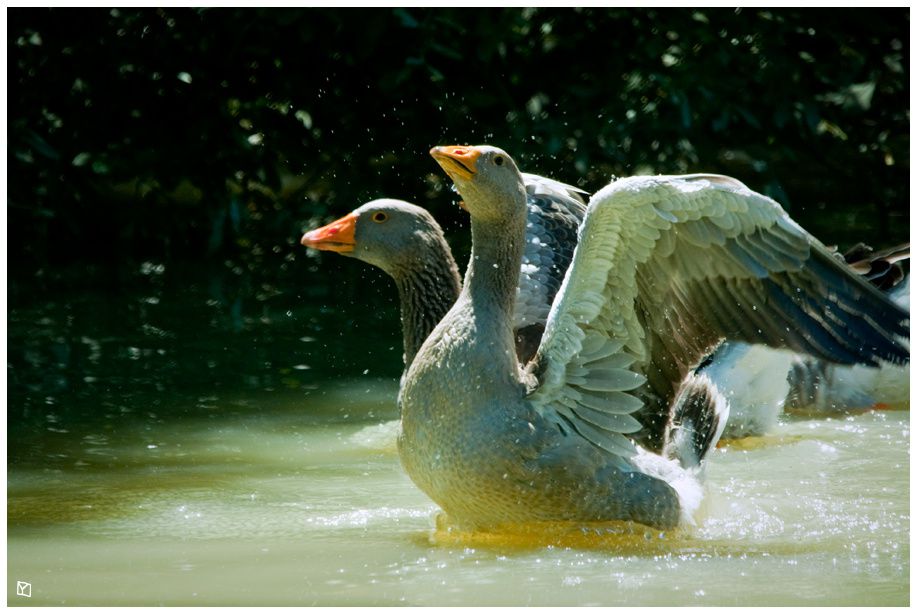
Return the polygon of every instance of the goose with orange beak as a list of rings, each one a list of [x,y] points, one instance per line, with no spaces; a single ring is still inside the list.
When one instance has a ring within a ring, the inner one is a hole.
[[[534,359],[522,365],[513,350],[512,319],[526,227],[525,182],[511,157],[498,147],[436,147],[430,152],[455,183],[471,217],[472,253],[460,297],[424,342],[402,380],[399,454],[410,478],[440,506],[455,526],[496,531],[522,523],[557,521],[580,523],[625,520],[663,528],[692,523],[702,497],[701,479],[704,460],[721,435],[729,411],[710,380],[694,371],[703,359],[725,339],[783,347],[839,363],[907,362],[910,353],[900,340],[909,330],[908,314],[836,260],[824,246],[792,221],[777,203],[728,177],[711,175],[633,177],[612,182],[590,199],[570,267],[552,304]]]

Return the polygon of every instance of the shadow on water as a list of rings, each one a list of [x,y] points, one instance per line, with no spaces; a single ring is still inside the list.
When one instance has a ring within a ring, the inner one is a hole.
[[[106,441],[139,438],[163,425],[189,419],[213,421],[214,427],[241,419],[297,411],[297,400],[327,394],[326,379],[397,378],[401,370],[400,336],[391,321],[397,321],[394,287],[389,301],[377,290],[371,309],[360,308],[359,280],[346,279],[333,287],[327,276],[264,281],[224,266],[191,268],[144,263],[128,275],[107,270],[72,271],[32,282],[11,282],[8,321],[8,391],[9,463],[15,467],[63,464],[75,448],[104,448]],[[330,409],[319,407],[297,413],[301,421],[347,419],[345,407]],[[331,267],[331,274],[373,275],[363,267]]]

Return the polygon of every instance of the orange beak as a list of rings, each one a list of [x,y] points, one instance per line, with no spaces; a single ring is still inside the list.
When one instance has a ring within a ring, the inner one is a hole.
[[[482,155],[479,149],[469,146],[438,146],[430,149],[430,154],[452,179],[470,180],[476,172],[477,159]]]
[[[359,215],[351,213],[329,224],[306,233],[301,240],[302,245],[316,249],[341,253],[348,253],[354,251],[355,241],[355,227]]]

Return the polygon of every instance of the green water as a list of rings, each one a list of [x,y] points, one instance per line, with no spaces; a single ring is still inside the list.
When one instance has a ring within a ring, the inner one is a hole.
[[[8,342],[8,603],[14,605],[908,605],[909,601],[909,412],[872,412],[834,419],[783,421],[767,440],[717,449],[708,466],[707,497],[697,526],[668,534],[629,526],[607,539],[504,543],[434,531],[435,507],[401,471],[394,445],[400,346],[393,289],[380,274],[328,260],[342,279],[324,289],[296,280],[271,285],[229,273],[161,271],[149,266],[125,281],[38,285],[11,290]],[[17,580],[32,584],[32,597],[16,597]]]

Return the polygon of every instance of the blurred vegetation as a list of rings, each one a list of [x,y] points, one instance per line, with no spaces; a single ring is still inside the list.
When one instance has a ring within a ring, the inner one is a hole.
[[[783,202],[793,216],[823,240],[848,245],[860,239],[882,246],[907,239],[909,152],[909,9],[656,9],[173,9],[9,9],[8,14],[8,211],[10,279],[27,279],[40,270],[81,263],[227,261],[235,268],[294,272],[309,262],[298,242],[301,230],[379,196],[401,197],[427,206],[455,236],[463,222],[448,184],[425,152],[435,144],[488,142],[508,149],[524,169],[597,190],[613,175],[707,171],[730,174]]]

